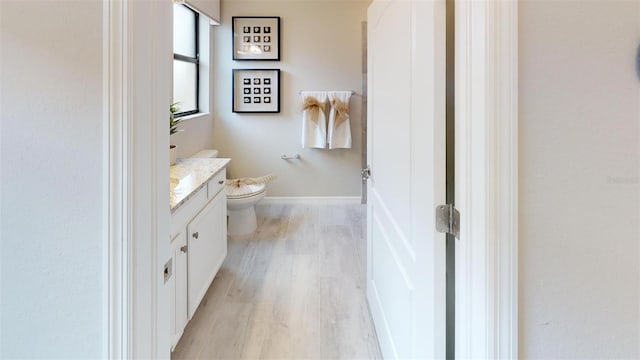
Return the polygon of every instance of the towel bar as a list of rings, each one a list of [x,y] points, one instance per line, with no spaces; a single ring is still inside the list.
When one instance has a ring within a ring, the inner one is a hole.
[[[300,159],[300,155],[299,154],[291,155],[292,156],[284,154],[282,156],[281,154],[281,159],[286,160],[296,159]]]

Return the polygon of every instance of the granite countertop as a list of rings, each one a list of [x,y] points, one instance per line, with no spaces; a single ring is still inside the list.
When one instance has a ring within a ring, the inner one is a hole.
[[[185,158],[176,160],[176,164],[170,167],[170,204],[171,212],[174,212],[183,204],[198,190],[207,184],[207,182],[221,170],[227,166],[231,159],[223,158]]]

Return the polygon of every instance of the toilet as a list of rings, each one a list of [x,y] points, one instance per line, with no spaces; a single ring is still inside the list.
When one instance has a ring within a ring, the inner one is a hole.
[[[228,225],[227,230],[228,234],[232,236],[252,234],[257,228],[257,223],[255,211],[255,204],[264,198],[266,194],[266,184],[260,184],[258,185],[244,185],[239,188],[232,185],[226,185],[227,195]]]
[[[226,185],[227,201],[227,211],[228,219],[227,234],[231,236],[248,235],[253,233],[257,228],[257,223],[255,209],[255,205],[266,196],[266,184],[256,184],[254,185],[242,185],[240,188],[233,185]],[[219,155],[217,150],[206,149],[199,152],[191,156],[193,158],[215,158]]]

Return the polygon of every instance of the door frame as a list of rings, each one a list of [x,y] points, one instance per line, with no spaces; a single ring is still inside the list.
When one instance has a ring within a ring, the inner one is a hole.
[[[171,77],[172,45],[171,41],[172,1],[102,0],[103,8],[103,177],[103,320],[105,331],[103,338],[103,357],[116,359],[139,358],[169,359],[170,355],[168,290],[163,283],[163,268],[169,257],[169,220],[170,216],[168,192],[169,186],[169,135],[167,129],[168,107],[171,102]]]
[[[516,359],[518,354],[518,4],[517,0],[479,1],[469,0],[456,0],[456,99],[455,170],[456,206],[460,212],[460,238],[456,245],[456,358],[487,358]]]
[[[164,64],[158,54],[168,51],[164,39],[169,38],[170,2],[133,2],[129,0],[103,0],[104,137],[103,154],[104,244],[103,279],[105,299],[103,317],[107,330],[103,338],[104,354],[109,358],[128,358],[133,357],[168,358],[168,304],[162,302],[160,269],[169,255],[168,238],[164,246],[164,234],[168,235],[169,210],[165,192],[157,189],[168,188],[168,154],[161,150],[170,145],[166,129],[151,120],[166,117],[165,105],[170,101],[170,69],[170,56]],[[517,0],[482,1],[456,0],[456,204],[461,213],[461,238],[458,242],[456,273],[462,278],[456,282],[456,356],[460,358],[517,358],[518,344],[518,9]],[[146,90],[150,95],[142,101],[135,96]],[[149,48],[133,46],[143,44],[144,39],[151,44]],[[144,278],[148,286],[138,287]],[[145,112],[151,116],[137,117]]]
[[[124,155],[127,124],[125,120],[124,99],[125,80],[124,75],[125,62],[123,33],[125,13],[124,3],[105,0],[103,4],[103,158],[103,200],[105,204],[103,215],[104,227],[103,252],[104,256],[103,265],[105,269],[103,276],[103,290],[105,302],[103,317],[108,330],[103,337],[103,352],[106,358],[126,358],[129,354],[128,350],[130,341],[129,328],[129,276],[128,245],[130,236],[127,230],[130,206],[127,202],[127,180],[124,174],[128,168],[127,159]]]

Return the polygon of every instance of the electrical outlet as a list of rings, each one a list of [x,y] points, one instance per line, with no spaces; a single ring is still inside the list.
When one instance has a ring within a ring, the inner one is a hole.
[[[164,265],[163,275],[164,279],[164,283],[165,283],[171,278],[172,274],[172,259],[168,259],[170,260]]]

